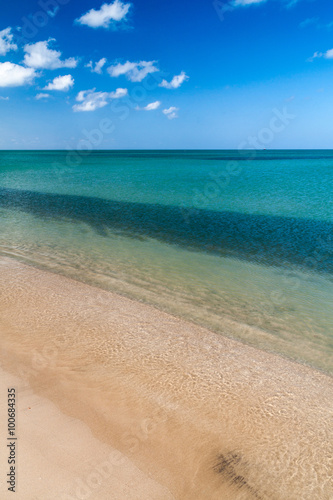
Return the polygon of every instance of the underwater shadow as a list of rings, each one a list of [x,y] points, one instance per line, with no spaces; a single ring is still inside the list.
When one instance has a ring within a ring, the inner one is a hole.
[[[332,247],[331,240],[333,227],[332,223],[321,221],[266,215],[245,214],[225,211],[221,212],[203,209],[186,209],[175,206],[109,200],[91,197],[62,194],[54,194],[3,188],[0,188],[0,207],[22,211],[43,219],[65,220],[86,223],[100,235],[107,237],[109,231],[137,238],[153,238],[162,242],[192,250],[223,256],[229,256],[270,265],[283,266],[292,264],[319,272],[332,273],[333,269]]]

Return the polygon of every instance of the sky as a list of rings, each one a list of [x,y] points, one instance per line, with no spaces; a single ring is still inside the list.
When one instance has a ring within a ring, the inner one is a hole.
[[[68,149],[82,151],[93,149],[314,149],[333,148],[333,5],[331,0],[121,0],[103,2],[96,0],[18,0],[9,3],[2,0],[0,27],[0,149]]]

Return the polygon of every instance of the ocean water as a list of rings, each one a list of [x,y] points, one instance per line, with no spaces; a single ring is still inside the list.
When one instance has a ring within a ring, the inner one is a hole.
[[[35,151],[0,151],[0,253],[48,270],[134,298],[209,328],[216,332],[312,366],[333,374],[333,238],[333,151],[281,151],[99,151],[95,152]]]

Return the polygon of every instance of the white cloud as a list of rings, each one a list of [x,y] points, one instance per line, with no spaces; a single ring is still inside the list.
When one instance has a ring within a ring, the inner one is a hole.
[[[27,68],[10,62],[0,63],[0,87],[15,87],[20,86],[31,83],[35,76],[37,76],[35,70],[31,68]]]
[[[230,0],[230,2],[228,3],[224,3],[223,7],[223,11],[229,11],[235,9],[233,8],[241,7],[245,7],[253,5],[258,5],[266,3],[269,0]],[[281,0],[282,4],[283,3],[286,8],[290,8],[296,5],[300,0]]]
[[[118,63],[117,65],[111,66],[107,70],[109,74],[113,77],[117,77],[121,75],[126,75],[127,79],[133,82],[141,82],[148,74],[153,73],[160,70],[153,65],[158,61],[142,61],[134,63],[128,61],[124,64]]]
[[[82,16],[75,21],[82,25],[86,25],[93,28],[103,27],[104,28],[108,28],[113,20],[114,21],[118,22],[125,19],[131,5],[130,3],[123,3],[119,0],[116,0],[110,4],[104,3],[99,10],[92,9]]]
[[[119,88],[112,92],[95,92],[95,89],[84,91],[80,91],[76,97],[76,101],[80,103],[73,106],[73,110],[76,112],[81,111],[94,111],[99,108],[106,106],[111,100],[120,98],[126,96],[128,92],[127,89]]]
[[[102,73],[102,68],[105,64],[107,60],[106,58],[103,58],[96,62],[94,65],[92,61],[91,61],[87,64],[84,66],[91,69],[91,72],[94,72],[100,74]]]
[[[0,32],[0,55],[5,55],[11,50],[17,50],[17,47],[18,48],[16,44],[12,42],[13,38],[13,34],[11,32],[11,28],[9,27]]]
[[[333,57],[333,49],[331,49],[327,50],[324,54],[324,58],[328,59],[332,59]]]
[[[35,98],[36,100],[47,99],[50,97],[50,94],[44,93],[40,93],[36,95]]]
[[[61,61],[61,52],[48,48],[48,44],[55,40],[50,38],[49,40],[45,41],[38,42],[34,44],[28,44],[24,46],[25,55],[24,58],[24,63],[28,66],[37,69],[47,69],[70,68],[76,68],[78,61],[72,57],[65,60]]]
[[[318,52],[318,51],[314,53],[312,57],[307,60],[310,62],[311,62],[316,58],[320,58],[322,57],[326,59],[333,59],[333,49],[330,49],[325,52]]]
[[[179,109],[180,108],[175,107],[171,107],[167,109],[162,110],[164,111],[162,112],[166,115],[169,120],[174,119],[178,117],[177,113]]]
[[[148,111],[155,110],[159,108],[161,104],[161,101],[157,101],[150,103],[146,106],[142,108],[141,109],[138,105],[136,108],[136,110],[143,110]]]
[[[0,96],[0,100],[4,100],[8,101],[9,99],[8,95],[7,97]]]
[[[232,5],[236,7],[241,6],[246,6],[250,5],[263,3],[267,1],[268,0],[234,0],[232,3]]]
[[[169,89],[175,89],[181,86],[183,82],[189,79],[189,78],[183,70],[180,74],[181,75],[177,75],[172,78],[171,82],[167,82],[166,80],[162,80],[162,82],[158,85],[161,87],[163,87]]]
[[[306,61],[311,62],[316,58],[318,58],[323,56],[323,53],[316,51],[313,55],[312,57],[311,57]]]
[[[45,90],[49,90],[68,91],[74,84],[74,80],[72,76],[70,75],[63,75],[65,76],[61,76],[54,78],[52,82],[47,85],[44,89]]]
[[[142,109],[149,111],[151,110],[155,110],[159,108],[161,104],[161,102],[160,101],[157,101],[150,103]]]

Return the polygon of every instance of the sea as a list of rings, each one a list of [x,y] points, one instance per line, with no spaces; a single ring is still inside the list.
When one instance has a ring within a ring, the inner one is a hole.
[[[333,375],[333,150],[247,150],[184,150],[69,151],[0,151],[0,254],[40,268],[150,304],[157,308],[205,327],[217,333],[309,366]]]

